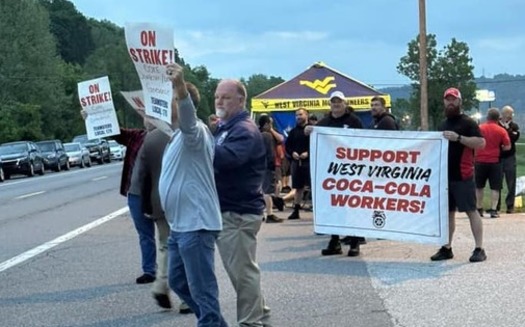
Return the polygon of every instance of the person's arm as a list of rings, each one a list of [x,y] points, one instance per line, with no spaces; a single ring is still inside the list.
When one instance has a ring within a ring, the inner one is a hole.
[[[462,144],[467,147],[474,149],[480,149],[484,148],[486,143],[484,138],[481,136],[469,136],[461,135],[455,132],[455,131],[446,130],[443,132],[443,136],[448,140],[452,142],[458,142]]]
[[[509,129],[507,129],[508,134],[511,141],[513,143],[517,142],[520,136],[519,126],[515,123],[514,122],[510,122],[509,127]]]
[[[262,137],[259,131],[255,129],[252,131],[240,126],[230,129],[227,136],[222,144],[216,144],[215,148],[214,167],[219,170],[223,169],[227,169],[229,170],[234,169],[243,165],[249,161],[252,155],[252,151],[255,149],[261,150],[264,145],[261,139]]]
[[[279,133],[272,128],[274,127],[271,127],[269,131],[270,131],[271,134],[277,145],[282,144],[284,141],[284,136]]]
[[[265,133],[267,134],[263,134],[264,144],[265,144],[266,154],[267,168],[272,170],[275,169],[275,159],[273,145],[273,136],[270,134]]]

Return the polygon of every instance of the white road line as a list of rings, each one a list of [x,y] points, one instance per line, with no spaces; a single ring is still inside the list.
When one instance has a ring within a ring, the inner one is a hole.
[[[4,271],[28,260],[52,248],[94,228],[115,218],[127,212],[128,212],[128,207],[124,207],[97,220],[76,229],[55,239],[38,246],[21,254],[1,263],[0,264],[0,272]]]
[[[39,191],[37,192],[31,193],[16,197],[15,199],[23,199],[27,198],[41,194],[45,193],[47,191]]]
[[[108,176],[100,176],[102,177],[93,178],[92,181],[97,181],[102,180],[108,178]]]

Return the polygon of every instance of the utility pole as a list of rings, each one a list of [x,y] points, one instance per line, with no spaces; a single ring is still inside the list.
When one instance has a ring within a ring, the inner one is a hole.
[[[420,65],[420,106],[421,126],[421,130],[428,131],[429,127],[428,120],[428,95],[427,72],[427,62],[426,39],[426,9],[425,0],[419,0],[419,51],[420,59],[419,57]]]

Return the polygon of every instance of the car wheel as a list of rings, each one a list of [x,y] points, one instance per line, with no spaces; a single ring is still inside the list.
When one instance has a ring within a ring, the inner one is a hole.
[[[0,182],[4,182],[5,178],[4,172],[2,168],[0,168]]]
[[[70,170],[70,166],[69,161],[66,161],[65,168],[66,171],[69,171]]]
[[[27,175],[29,177],[33,177],[34,175],[34,167],[33,163],[30,163],[29,165],[29,169]]]
[[[57,165],[54,170],[57,172],[60,172],[62,170],[62,166],[61,168],[60,162],[58,162]]]

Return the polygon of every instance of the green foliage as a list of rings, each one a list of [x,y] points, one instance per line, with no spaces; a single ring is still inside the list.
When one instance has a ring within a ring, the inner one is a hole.
[[[251,109],[251,99],[256,96],[262,93],[275,86],[285,82],[281,77],[276,77],[274,76],[268,77],[262,74],[255,74],[251,76],[246,80],[241,78],[241,80],[245,85],[247,90],[248,96],[247,103],[248,109]]]
[[[109,76],[114,103],[121,127],[142,127],[142,120],[120,95],[120,91],[141,90],[141,85],[133,63],[130,59],[125,41],[124,29],[106,20],[87,19],[69,0],[1,0],[0,5],[0,143],[10,141],[25,140],[60,139],[68,142],[74,135],[86,133],[84,123],[79,114],[80,108],[77,84],[82,81],[103,76]],[[219,80],[214,78],[205,66],[191,67],[179,54],[176,48],[175,61],[185,67],[186,79],[197,86],[201,94],[201,102],[197,111],[199,118],[206,120],[209,115],[214,112],[214,93]],[[281,78],[262,75],[253,75],[245,81],[250,98],[282,82]]]
[[[70,2],[66,0],[40,0],[40,3],[48,10],[51,22],[50,27],[50,31],[55,37],[58,43],[58,49],[63,60],[69,63],[83,64],[88,55],[93,51],[95,46],[93,40],[87,20],[81,13],[77,11],[74,5]]]
[[[469,110],[477,105],[475,98],[476,85],[474,80],[472,60],[469,54],[469,46],[464,42],[460,42],[453,38],[449,44],[439,51],[436,49],[437,45],[436,36],[430,33],[427,37],[427,66],[429,126],[433,131],[444,117],[443,108],[443,93],[446,88],[451,87],[456,87],[460,89],[463,99],[462,105],[464,109]],[[410,108],[419,108],[420,100],[419,69],[419,36],[408,43],[408,53],[400,59],[400,62],[397,67],[398,72],[406,76],[413,81],[413,90],[410,100]],[[416,110],[412,109],[412,121],[419,126],[420,118],[420,109]]]

